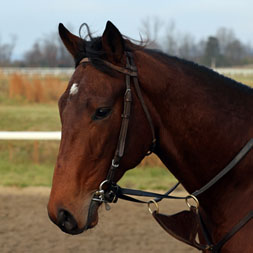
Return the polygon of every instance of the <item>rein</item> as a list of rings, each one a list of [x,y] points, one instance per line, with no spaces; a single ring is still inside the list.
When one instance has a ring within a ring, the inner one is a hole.
[[[115,71],[125,74],[126,90],[125,89],[123,113],[121,114],[122,120],[118,142],[106,179],[100,184],[99,189],[94,194],[92,201],[105,203],[106,210],[110,210],[109,203],[116,203],[119,198],[133,202],[148,204],[149,210],[158,223],[170,234],[176,238],[200,250],[207,250],[213,253],[218,253],[226,242],[230,239],[244,226],[253,218],[253,209],[247,214],[217,243],[213,243],[199,210],[199,202],[197,197],[204,193],[215,184],[237,165],[248,153],[253,148],[253,139],[250,139],[248,142],[224,169],[220,172],[206,184],[198,190],[187,196],[183,197],[169,195],[179,186],[179,182],[169,190],[163,194],[132,189],[122,188],[114,182],[115,172],[120,165],[120,162],[124,154],[129,122],[131,114],[132,95],[131,82],[131,78],[133,79],[134,87],[138,98],[145,114],[151,130],[152,136],[152,142],[149,150],[146,155],[150,155],[154,151],[156,144],[155,129],[149,112],[142,95],[138,80],[138,76],[137,69],[134,63],[132,52],[126,52],[126,68],[117,66],[107,61],[102,62]],[[190,211],[184,211],[170,216],[159,213],[158,202],[164,199],[184,199]],[[196,237],[200,232],[204,238],[207,244],[201,244],[196,241]],[[128,195],[134,196],[154,198],[148,201],[141,200]],[[83,58],[79,64],[92,62],[89,58]],[[153,203],[157,209],[153,212],[150,206]],[[183,226],[184,231],[180,231],[179,226]],[[190,202],[191,198],[195,203],[193,206]],[[190,224],[188,230],[185,224]]]

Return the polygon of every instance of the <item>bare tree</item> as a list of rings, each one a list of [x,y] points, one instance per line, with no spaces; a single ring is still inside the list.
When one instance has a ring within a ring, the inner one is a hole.
[[[25,65],[29,66],[38,67],[40,66],[45,67],[72,67],[75,65],[71,56],[67,51],[60,40],[58,34],[54,33],[51,34],[47,35],[45,39],[41,39],[34,43],[33,47],[28,51],[24,54],[24,59]]]
[[[220,53],[224,55],[227,45],[236,39],[234,32],[232,29],[224,28],[226,27],[222,27],[218,29],[215,36],[218,40],[219,41]]]
[[[205,51],[202,59],[204,64],[208,66],[215,67],[219,65],[220,54],[220,50],[219,41],[216,37],[212,36],[209,36],[207,42],[206,41]]]
[[[196,57],[197,53],[197,49],[196,44],[192,35],[188,34],[185,34],[179,42],[180,44],[178,46],[178,56],[185,59],[190,60],[194,60]]]
[[[11,41],[12,42],[6,43],[1,43],[1,38],[0,41],[0,66],[9,66],[11,62],[11,59],[13,51],[15,46],[16,40],[16,36],[12,36]]]
[[[66,49],[63,43],[59,37],[58,38],[58,51],[57,49],[58,55],[58,66],[61,67],[72,67],[74,66],[74,62],[73,58],[70,54]]]
[[[235,34],[232,29],[228,29],[223,27],[218,29],[215,36],[210,36],[206,39],[202,39],[197,42],[191,34],[179,33],[174,22],[170,20],[167,24],[157,17],[148,17],[142,21],[140,31],[149,42],[148,47],[162,49],[170,55],[174,55],[189,60],[210,66],[215,64],[218,66],[228,66],[246,64],[253,64],[253,49],[251,45],[246,45],[236,38]],[[23,63],[15,63],[24,66],[37,66],[60,67],[74,67],[74,62],[71,55],[66,50],[57,33],[52,33],[46,35],[34,43],[31,49],[24,54]],[[11,57],[15,43],[14,42],[4,44],[0,42],[0,65],[6,65],[15,64],[11,62]]]
[[[43,40],[42,45],[43,56],[45,63],[48,67],[56,67],[58,64],[58,51],[57,36],[54,32],[47,37],[47,38]]]
[[[226,46],[224,54],[226,58],[228,66],[229,65],[241,65],[246,57],[247,57],[245,46],[238,40],[236,39],[232,41]]]
[[[148,47],[153,48],[161,48],[161,46],[159,42],[159,36],[160,32],[163,27],[163,22],[160,18],[156,17],[151,17],[153,18],[147,17],[146,19],[142,20],[140,31],[144,36],[144,37],[148,42]]]
[[[178,41],[175,28],[175,24],[174,21],[170,21],[167,25],[166,27],[165,38],[165,43],[164,47],[166,52],[171,55],[177,55],[178,51]]]
[[[218,29],[216,34],[219,41],[220,49],[223,61],[223,65],[231,66],[234,65],[238,65],[247,64],[252,59],[250,56],[250,46],[243,43],[237,38],[233,30],[222,27],[222,28]]]
[[[40,45],[39,42],[35,42],[30,50],[29,50],[25,53],[23,58],[24,58],[25,65],[33,67],[37,67],[42,65],[43,64],[42,60],[43,56],[42,50]]]

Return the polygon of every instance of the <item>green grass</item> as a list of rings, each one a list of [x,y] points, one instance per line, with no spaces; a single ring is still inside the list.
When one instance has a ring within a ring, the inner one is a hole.
[[[145,189],[156,190],[166,190],[176,182],[176,180],[173,176],[167,169],[159,167],[137,167],[127,172],[119,182],[120,185],[124,187],[131,188]]]
[[[238,74],[236,75],[227,75],[231,78],[240,82],[253,88],[253,75],[246,75]]]
[[[0,164],[0,185],[5,186],[15,186],[19,187],[34,186],[50,186],[51,184],[52,177],[53,173],[53,167],[49,166],[45,164],[39,164],[41,165],[22,163],[19,164],[15,163],[11,163],[7,161],[2,161],[1,159]]]
[[[31,141],[1,141],[0,146],[0,185],[9,186],[49,186],[51,183],[53,172],[59,145],[59,141],[41,141],[37,142]]]
[[[57,105],[47,104],[28,104],[24,105],[0,105],[0,131],[59,131],[61,128],[58,110]]]
[[[19,163],[19,164],[1,160],[0,163],[0,185],[7,186],[15,186],[19,187],[34,186],[51,186],[51,183],[53,175],[54,164],[43,164]],[[126,173],[119,183],[123,187],[127,187],[139,189],[144,189],[165,190],[172,186],[176,181],[172,175],[168,172],[164,173],[164,168],[138,168],[138,167]],[[154,172],[157,176],[151,176]]]
[[[0,185],[7,186],[16,186],[20,187],[31,186],[51,186],[54,167],[58,150],[59,142],[55,141],[38,141],[38,151],[36,156],[34,153],[34,141],[1,141],[0,146]],[[146,167],[138,167],[129,171],[128,171],[120,181],[120,185],[124,187],[131,187],[141,189],[152,189],[165,190],[176,181],[166,168],[154,167],[155,168]]]

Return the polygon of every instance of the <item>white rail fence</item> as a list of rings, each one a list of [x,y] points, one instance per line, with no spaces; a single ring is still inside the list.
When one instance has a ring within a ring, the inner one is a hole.
[[[31,76],[34,75],[45,76],[49,75],[58,76],[64,75],[65,76],[70,76],[74,73],[74,68],[29,68],[31,67],[16,68],[12,67],[8,68],[7,67],[5,68],[0,68],[0,72],[6,75],[10,75],[15,73],[19,74],[23,74]],[[231,74],[232,75],[238,75],[236,74],[245,75],[252,75],[253,73],[253,68],[216,68],[214,70],[222,74],[227,75]]]
[[[42,76],[46,76],[50,75],[57,76],[70,76],[73,74],[74,70],[74,68],[43,68],[27,67],[19,68],[11,67],[7,68],[7,67],[5,68],[0,68],[0,72],[4,74],[5,75],[19,74],[31,76],[35,75]]]
[[[253,68],[244,68],[246,69],[240,68],[217,68],[213,70],[221,74],[226,75],[245,75],[243,76],[253,75]]]
[[[60,140],[61,138],[61,133],[60,131],[48,132],[42,131],[44,132],[36,131],[0,131],[0,140]]]
[[[61,132],[59,131],[50,132],[42,131],[44,132],[38,131],[0,131],[0,141],[15,141],[23,140],[32,141],[33,143],[33,150],[31,154],[31,159],[35,165],[40,163],[39,141],[59,141],[61,138]],[[9,142],[7,144],[9,156],[9,161],[13,161],[15,156],[14,145]]]

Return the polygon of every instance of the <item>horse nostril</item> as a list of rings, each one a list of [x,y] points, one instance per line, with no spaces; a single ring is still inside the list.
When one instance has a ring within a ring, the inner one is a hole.
[[[71,233],[77,229],[77,223],[73,216],[67,211],[62,209],[58,212],[57,221],[58,225],[61,229],[63,231],[69,233]]]

